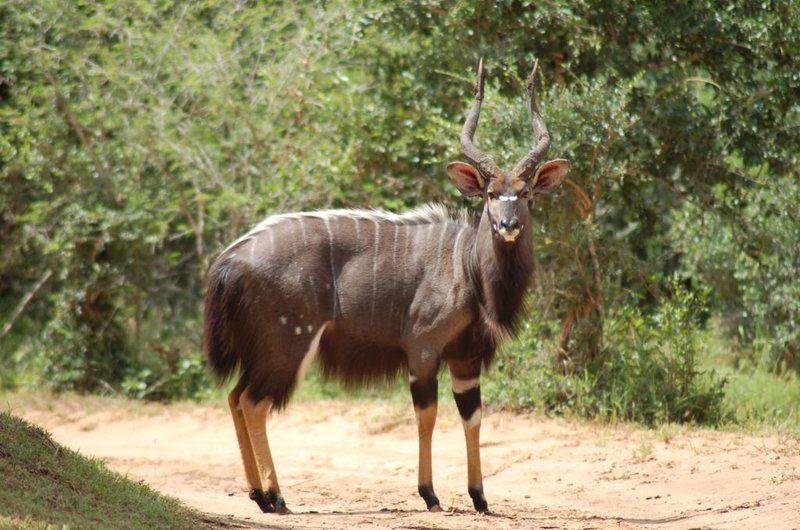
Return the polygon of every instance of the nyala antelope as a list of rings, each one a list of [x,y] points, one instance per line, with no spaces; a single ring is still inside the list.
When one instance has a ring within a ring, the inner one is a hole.
[[[453,391],[466,436],[469,495],[478,513],[489,510],[482,485],[479,442],[482,409],[479,380],[481,369],[489,365],[500,343],[516,332],[534,268],[529,202],[536,196],[548,194],[560,186],[570,167],[563,158],[538,164],[550,145],[550,136],[535,100],[536,63],[527,80],[528,103],[535,147],[507,173],[473,143],[484,94],[484,73],[481,61],[475,86],[475,98],[459,139],[464,154],[474,165],[456,161],[448,165],[445,172],[464,196],[484,199],[482,214],[471,220],[467,214],[451,215],[441,206],[427,206],[401,215],[375,210],[336,210],[275,215],[264,220],[224,250],[211,268],[205,304],[205,348],[210,367],[222,378],[238,373],[240,378],[228,398],[252,500],[265,512],[287,513],[267,439],[266,422],[269,411],[283,409],[310,364],[318,358],[324,376],[357,386],[407,373],[418,427],[419,445],[418,491],[430,511],[442,510],[432,483],[431,442],[437,411],[437,375],[444,363],[450,371]]]

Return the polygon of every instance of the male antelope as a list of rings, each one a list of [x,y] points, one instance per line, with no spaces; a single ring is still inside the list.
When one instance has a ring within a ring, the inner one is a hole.
[[[465,431],[468,467],[468,491],[477,512],[489,510],[483,492],[479,447],[481,404],[479,380],[482,365],[489,365],[500,342],[515,332],[533,272],[532,218],[527,207],[531,197],[558,189],[570,166],[566,160],[553,160],[536,167],[551,143],[547,128],[538,111],[534,93],[536,63],[527,81],[529,108],[536,146],[508,173],[472,143],[484,93],[484,74],[481,62],[475,87],[475,100],[460,135],[462,150],[475,166],[456,161],[447,166],[447,174],[464,195],[486,200],[481,217],[471,221],[465,214],[450,216],[442,206],[427,206],[401,215],[375,210],[338,210],[270,216],[224,250],[212,268],[205,305],[205,345],[209,366],[223,378],[239,371],[240,379],[228,398],[252,499],[265,512],[287,513],[267,440],[266,421],[269,410],[283,408],[311,362],[319,357],[324,375],[354,386],[407,372],[418,425],[419,443],[418,491],[431,511],[442,510],[432,484],[431,441],[437,410],[437,375],[444,362],[452,375],[452,388]]]

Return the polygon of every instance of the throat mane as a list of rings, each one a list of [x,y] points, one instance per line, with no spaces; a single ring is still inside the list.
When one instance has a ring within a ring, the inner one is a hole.
[[[486,238],[477,243],[474,277],[479,288],[479,304],[481,320],[486,333],[495,347],[499,346],[504,341],[515,336],[519,329],[521,318],[524,313],[526,296],[532,283],[534,270],[533,248],[532,241],[523,234],[520,241],[509,248],[507,244],[494,242],[492,233],[484,231]]]

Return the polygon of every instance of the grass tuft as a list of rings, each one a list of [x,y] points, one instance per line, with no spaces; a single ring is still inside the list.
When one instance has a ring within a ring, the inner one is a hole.
[[[200,515],[180,505],[178,501],[161,495],[147,487],[108,470],[100,461],[87,458],[54,442],[47,432],[6,412],[0,412],[0,476],[2,480],[0,491],[0,528],[46,528],[51,526],[77,528],[199,528],[208,527]]]

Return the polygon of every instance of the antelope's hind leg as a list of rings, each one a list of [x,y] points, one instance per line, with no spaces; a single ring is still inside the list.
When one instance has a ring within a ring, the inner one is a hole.
[[[272,400],[268,398],[255,402],[250,395],[249,388],[245,388],[239,398],[239,404],[253,456],[254,472],[247,472],[247,464],[245,464],[248,481],[251,481],[251,473],[257,484],[251,484],[250,498],[256,502],[263,512],[273,512],[281,514],[290,513],[281,494],[266,432],[266,420],[272,405]],[[243,459],[246,451],[242,449]],[[237,425],[237,436],[239,430]]]
[[[268,502],[264,496],[254,450],[250,438],[240,402],[245,385],[241,379],[228,396],[228,402],[235,428],[238,443],[240,450],[246,478],[250,491],[249,497],[257,503],[263,512],[274,512],[274,506]]]

